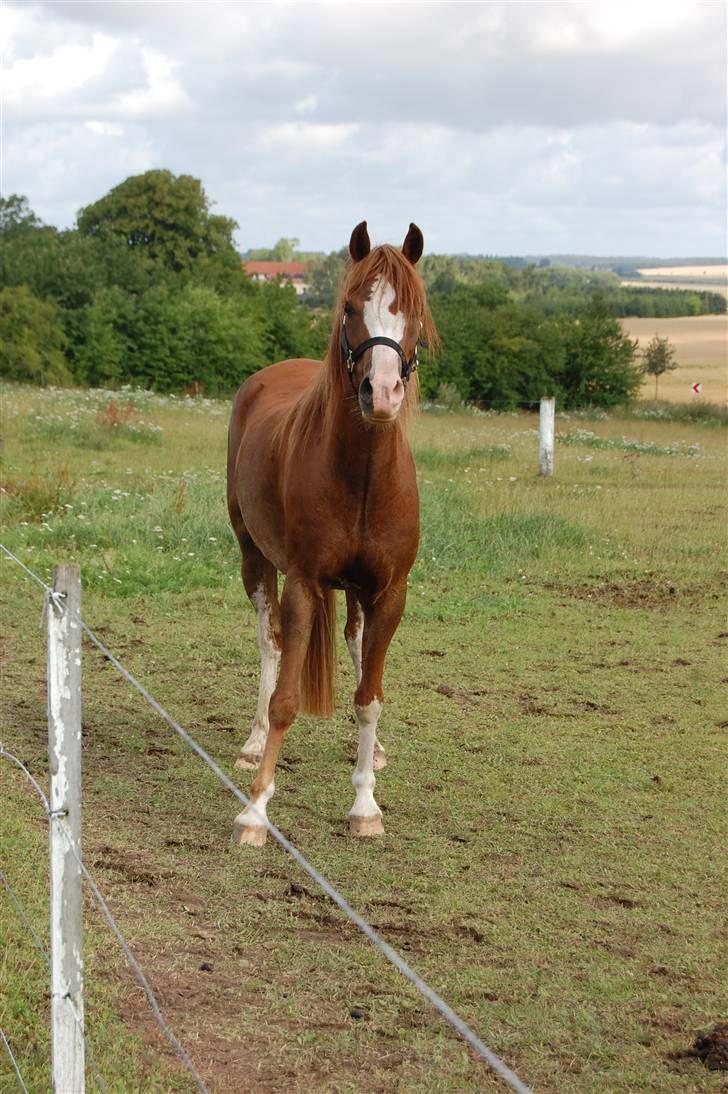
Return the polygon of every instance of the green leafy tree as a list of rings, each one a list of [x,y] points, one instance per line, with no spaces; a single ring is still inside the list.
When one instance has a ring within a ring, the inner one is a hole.
[[[345,247],[338,251],[332,252],[328,255],[314,259],[309,262],[307,278],[308,286],[304,302],[308,307],[317,308],[333,308],[342,285],[348,261],[348,248]]]
[[[53,303],[37,299],[26,286],[7,287],[0,291],[0,375],[10,380],[43,384],[66,384],[72,379],[64,357],[65,338],[58,309]]]
[[[27,198],[23,195],[11,194],[6,198],[0,195],[0,236],[4,242],[16,235],[23,234],[30,229],[39,229],[45,227],[42,221],[31,209]]]
[[[76,322],[72,329],[72,364],[75,378],[80,382],[94,386],[117,386],[129,379],[130,359],[133,353],[137,299],[117,286],[100,288],[89,303],[81,312],[75,312]]]
[[[512,409],[517,406],[534,407],[543,395],[557,395],[561,400],[562,392],[556,376],[563,361],[564,353],[562,338],[555,323],[534,311],[511,301],[484,315],[481,326],[482,349],[479,360],[471,378],[471,401],[499,409]]]
[[[297,253],[301,241],[297,238],[283,238],[278,240],[272,248],[256,248],[245,252],[245,259],[249,261],[266,261],[291,262],[299,258]]]
[[[453,384],[462,399],[473,401],[486,398],[483,390],[474,391],[473,378],[476,372],[485,368],[485,360],[488,356],[486,331],[489,314],[507,301],[507,292],[499,286],[486,286],[474,287],[459,285],[452,291],[435,294],[430,301],[435,322],[441,341],[441,350],[435,356],[426,352],[422,354],[423,366],[420,371],[420,380],[424,396],[433,398],[442,384]]]
[[[559,316],[559,325],[563,340],[564,352],[563,363],[557,372],[556,377],[564,394],[564,405],[571,407],[591,405],[607,408],[627,403],[637,394],[641,383],[640,371],[635,360],[638,343],[625,335],[618,320],[609,316],[603,302],[596,298],[580,316]]]
[[[283,285],[273,282],[264,282],[259,285],[259,306],[263,327],[264,358],[260,365],[286,359],[299,357],[319,359],[325,351],[330,333],[330,326],[327,319],[317,316],[298,304],[294,288],[289,285]]]
[[[431,254],[424,257],[419,268],[429,292],[434,294],[451,292],[459,285],[496,285],[504,289],[508,288],[509,276],[505,266],[497,260],[467,256],[456,256]]]
[[[201,286],[188,285],[178,300],[175,326],[179,348],[176,352],[178,363],[183,370],[183,381],[186,385],[197,383],[209,394],[231,391],[265,363],[261,320],[243,299],[224,299],[209,289]]]
[[[80,210],[77,221],[80,234],[102,239],[117,237],[152,261],[178,273],[192,269],[199,259],[214,257],[225,264],[239,266],[239,257],[233,243],[233,233],[238,224],[229,218],[210,213],[210,203],[199,180],[189,175],[175,176],[167,170],[151,170],[139,175],[130,177],[97,202]]]
[[[675,360],[676,351],[667,338],[661,338],[656,334],[641,353],[641,370],[643,374],[654,376],[655,380],[655,399],[658,399],[658,379],[667,372],[676,370],[679,363]]]

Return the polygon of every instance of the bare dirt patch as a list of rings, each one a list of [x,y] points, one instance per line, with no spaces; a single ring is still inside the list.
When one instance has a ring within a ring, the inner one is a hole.
[[[684,1071],[690,1070],[693,1062],[701,1062],[709,1071],[728,1071],[728,1022],[719,1022],[710,1030],[699,1034],[695,1039],[689,1049],[681,1052],[673,1052],[668,1055],[668,1060],[677,1064],[679,1070]]]
[[[563,596],[613,607],[661,609],[674,607],[679,604],[695,605],[710,600],[719,600],[723,594],[719,586],[674,581],[662,576],[647,574],[643,576],[604,577],[578,584],[568,584],[555,581],[544,582],[544,587]]]

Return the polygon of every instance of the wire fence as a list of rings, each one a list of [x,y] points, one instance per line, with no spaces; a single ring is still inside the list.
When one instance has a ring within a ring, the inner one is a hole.
[[[50,969],[51,956],[48,948],[39,937],[32,924],[24,906],[10,884],[4,872],[0,870],[0,881],[8,894],[17,914],[33,941],[35,947],[41,955]],[[93,1049],[85,1031],[84,1025],[78,1014],[74,1012],[74,1019],[84,1039],[86,1052],[97,1088],[103,1094],[108,1094],[108,1088],[100,1073]],[[18,759],[7,752],[0,744],[0,757],[15,762],[16,766],[24,767]],[[5,1041],[6,1050],[11,1057],[9,1046]]]
[[[453,1009],[368,922],[308,860],[267,817],[256,810],[251,801],[232,781],[208,753],[161,705],[81,619],[81,628],[91,642],[103,656],[142,696],[163,720],[212,771],[225,788],[240,802],[254,812],[270,834],[304,871],[403,976],[411,982],[417,990],[500,1079],[517,1094],[530,1094],[529,1087],[497,1056]],[[200,1091],[204,1092],[206,1088],[187,1053],[166,1022],[141,967],[134,957],[99,890],[80,858],[72,847],[83,876],[123,951],[133,973],[145,993],[157,1022]],[[0,548],[8,559],[17,564],[44,592],[47,606],[59,595],[1,543]],[[39,785],[21,761],[0,744],[0,757],[13,762],[33,785],[49,816],[48,802]]]

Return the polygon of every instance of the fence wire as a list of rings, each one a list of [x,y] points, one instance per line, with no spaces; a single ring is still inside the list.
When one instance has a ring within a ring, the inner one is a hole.
[[[26,1086],[13,1052],[3,1029],[0,1026],[0,1035],[11,1064],[16,1076],[20,1088],[25,1094],[29,1094]]]
[[[245,806],[255,814],[270,834],[340,909],[353,924],[360,930],[400,973],[404,975],[473,1050],[517,1094],[531,1094],[530,1088],[483,1042],[471,1028],[377,931],[366,921],[265,815],[258,812],[251,801],[225,773],[206,751],[161,705],[116,657],[81,619],[82,630],[110,664],[134,687],[167,724],[203,761],[213,772],[221,783]],[[53,595],[53,590],[9,551],[4,545],[0,544],[0,549],[23,569],[44,591],[47,597]]]
[[[0,880],[7,892],[14,906],[17,913],[33,940],[35,946],[49,967],[51,963],[50,953],[47,947],[35,931],[25,910],[17,895],[12,888],[5,874],[0,869]],[[8,758],[9,754],[0,746],[0,757]]]
[[[145,994],[155,1018],[165,1036],[190,1074],[200,1094],[208,1094],[207,1089],[184,1047],[178,1039],[165,1019],[150,985],[140,965],[133,954],[98,887],[79,856],[65,827],[60,825],[69,849],[101,910],[110,928],[114,934],[134,975]],[[0,757],[11,761],[22,771],[41,798],[47,818],[51,820],[51,812],[46,798],[36,781],[22,762],[0,744]],[[13,898],[17,908],[21,907],[3,874],[4,885]],[[85,1032],[79,1017],[74,1011],[74,1017],[83,1035]],[[44,946],[40,943],[41,951],[50,965],[50,958]],[[103,1080],[96,1076],[105,1091]],[[25,915],[21,911],[21,917],[27,922]],[[89,1053],[90,1062],[93,1056]]]
[[[50,969],[51,963],[50,951],[36,933],[20,900],[12,888],[5,874],[0,870],[0,880],[14,905],[17,913],[33,940],[35,946]],[[97,1087],[104,1094],[108,1094],[108,1088],[100,1073],[91,1042],[88,1038],[82,1020],[72,1004],[71,1012],[84,1042],[85,1053]],[[11,758],[9,752],[8,754],[0,744],[0,758]]]

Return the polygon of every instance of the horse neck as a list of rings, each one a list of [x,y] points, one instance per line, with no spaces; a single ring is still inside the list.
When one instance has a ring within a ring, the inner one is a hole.
[[[344,400],[330,417],[326,428],[326,441],[332,466],[338,478],[354,490],[369,490],[373,481],[388,482],[404,454],[410,449],[405,431],[401,423],[397,421],[383,428],[368,425],[361,416],[358,406]]]

